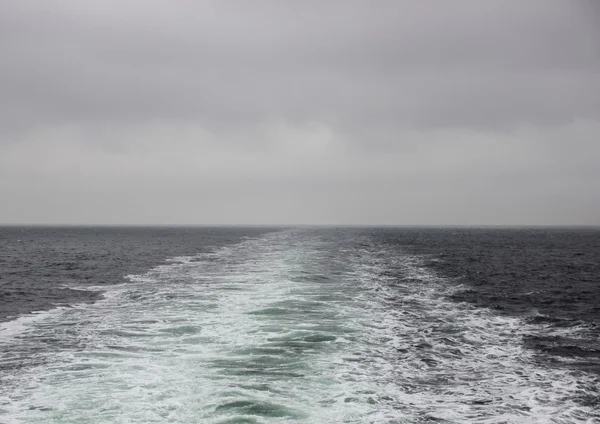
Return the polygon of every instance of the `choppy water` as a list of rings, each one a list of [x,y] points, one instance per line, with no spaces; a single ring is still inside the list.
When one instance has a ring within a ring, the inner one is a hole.
[[[600,380],[593,370],[572,364],[586,358],[547,355],[542,361],[538,350],[528,348],[527,339],[561,337],[566,330],[570,338],[597,342],[594,324],[584,322],[564,328],[456,300],[455,295],[468,289],[460,278],[443,275],[430,264],[434,257],[413,252],[400,244],[384,243],[379,235],[366,231],[293,229],[264,233],[192,255],[176,257],[145,272],[129,275],[124,283],[108,286],[78,285],[70,289],[102,291],[100,300],[23,316],[0,325],[0,423],[304,423],[539,422],[600,422]]]

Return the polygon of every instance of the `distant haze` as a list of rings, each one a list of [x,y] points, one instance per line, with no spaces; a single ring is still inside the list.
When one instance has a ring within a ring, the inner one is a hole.
[[[263,224],[470,225],[600,225],[600,2],[594,0],[328,1],[223,1],[159,0],[49,1],[7,0],[0,2],[0,223],[77,224]]]

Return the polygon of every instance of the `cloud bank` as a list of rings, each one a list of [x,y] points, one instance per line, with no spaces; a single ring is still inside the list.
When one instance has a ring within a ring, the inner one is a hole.
[[[592,1],[461,1],[449,3],[380,1],[276,2],[105,1],[100,4],[75,1],[6,1],[0,5],[0,173],[1,223],[137,224],[231,224],[512,225],[527,224],[600,225],[600,9]]]

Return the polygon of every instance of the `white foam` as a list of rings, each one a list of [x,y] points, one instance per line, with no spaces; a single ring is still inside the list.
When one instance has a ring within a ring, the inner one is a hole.
[[[32,311],[32,312],[15,318],[11,320],[0,323],[0,342],[6,342],[16,336],[21,335],[28,330],[37,322],[41,321],[54,314],[58,314],[68,307],[58,307],[51,310]]]

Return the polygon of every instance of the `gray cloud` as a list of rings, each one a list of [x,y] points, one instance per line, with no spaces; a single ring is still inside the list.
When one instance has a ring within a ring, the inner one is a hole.
[[[11,204],[0,212],[0,221],[143,223],[349,223],[434,224],[573,223],[600,224],[600,174],[597,170],[600,111],[600,10],[594,1],[378,1],[279,2],[275,1],[163,1],[49,2],[24,0],[0,3],[0,193]],[[116,212],[106,215],[102,205],[112,205]],[[168,202],[185,206],[172,210]]]

